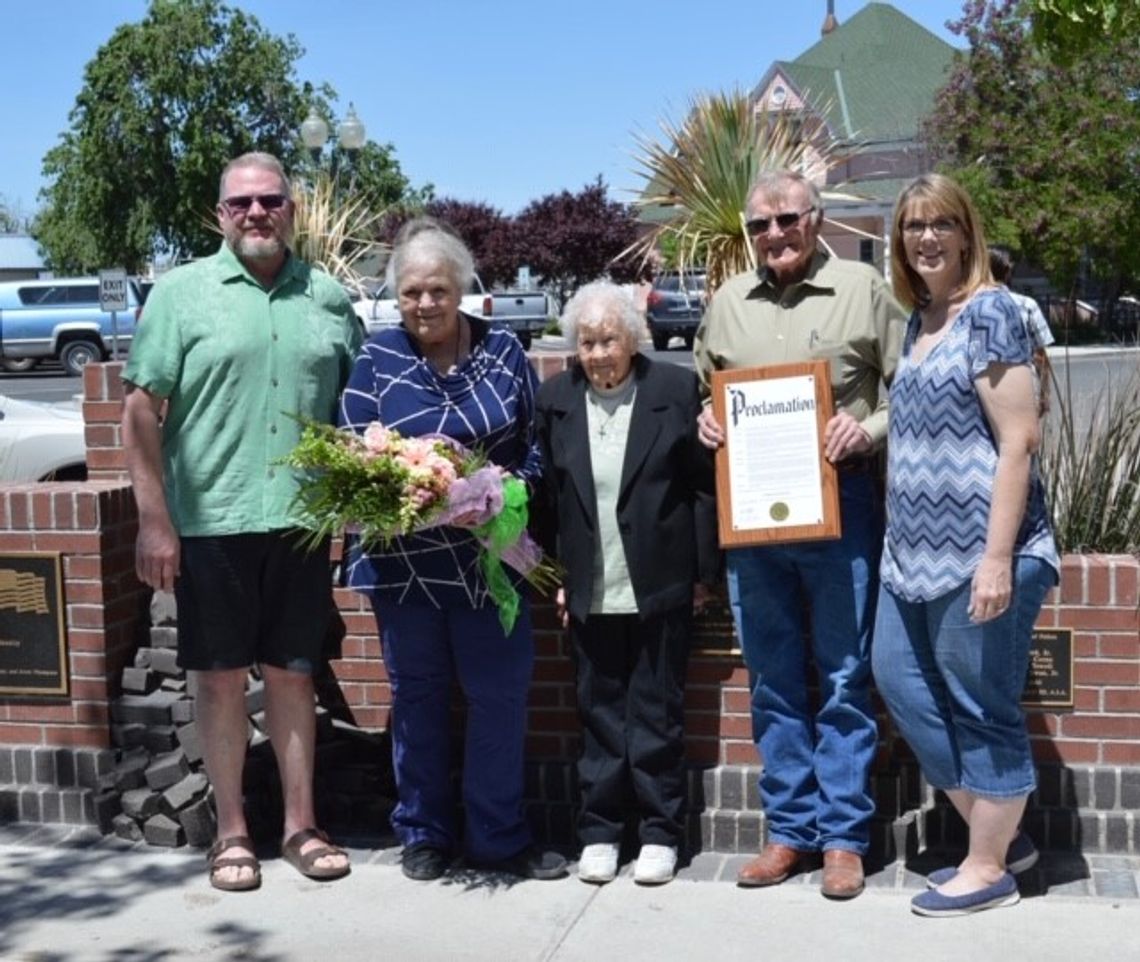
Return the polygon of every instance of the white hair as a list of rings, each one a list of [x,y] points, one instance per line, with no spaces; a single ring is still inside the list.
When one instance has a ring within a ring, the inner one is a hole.
[[[788,170],[767,170],[758,174],[748,189],[746,207],[749,217],[752,217],[751,206],[753,197],[758,194],[770,202],[780,202],[786,200],[791,187],[798,184],[807,192],[810,205],[815,208],[812,220],[817,227],[822,221],[824,216],[822,196],[818,187],[813,181],[799,172]]]
[[[607,319],[616,320],[627,335],[635,351],[640,341],[644,326],[642,318],[629,291],[609,281],[601,280],[589,283],[578,289],[567,304],[561,318],[561,329],[571,350],[577,350],[578,331],[580,327],[594,327]]]
[[[473,257],[464,242],[445,225],[430,217],[420,217],[410,220],[402,226],[396,236],[392,253],[386,267],[386,280],[390,293],[398,292],[400,280],[406,268],[413,263],[443,266],[452,277],[459,295],[465,294],[472,282],[475,272]]]

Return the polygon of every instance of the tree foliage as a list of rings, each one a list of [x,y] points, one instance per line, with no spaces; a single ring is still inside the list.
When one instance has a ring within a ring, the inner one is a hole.
[[[460,236],[471,252],[481,279],[488,286],[508,286],[514,282],[518,268],[523,261],[517,243],[513,221],[499,210],[486,203],[462,201],[454,198],[429,199],[425,204],[404,206],[386,216],[379,238],[390,245],[401,226],[413,216],[427,215],[448,225]]]
[[[515,219],[518,247],[524,260],[541,282],[554,290],[561,303],[580,285],[606,275],[618,283],[636,280],[640,263],[631,256],[621,257],[635,243],[637,232],[636,220],[629,206],[608,199],[606,187],[600,175],[596,181],[575,194],[568,191],[548,195],[530,203]]]
[[[19,215],[12,205],[10,205],[4,196],[0,194],[0,234],[5,234],[16,233],[20,230],[21,224]]]
[[[941,167],[964,183],[976,200],[991,239],[1011,244],[1044,270],[1056,286],[1069,289],[1086,269],[1114,289],[1140,274],[1140,67],[1135,38],[1116,37],[1099,44],[1096,54],[1067,63],[1055,62],[1034,44],[1024,7],[1012,0],[973,1],[952,29],[969,40],[969,50],[959,58],[924,127],[923,136]]]
[[[84,83],[69,117],[70,127],[43,160],[43,173],[48,183],[41,196],[44,205],[33,229],[55,270],[80,272],[115,264],[137,271],[155,254],[178,258],[206,253],[218,244],[212,216],[220,173],[227,160],[251,149],[276,153],[288,167],[304,167],[306,156],[298,143],[297,130],[312,100],[327,114],[334,92],[326,85],[317,88],[295,81],[295,65],[303,51],[294,36],[277,37],[266,32],[255,18],[218,0],[153,0],[143,21],[120,26],[85,67]],[[370,144],[361,153],[359,179],[381,195],[400,194],[406,185],[386,148]]]
[[[1069,62],[1092,51],[1114,37],[1131,37],[1134,51],[1140,40],[1140,5],[1133,0],[1027,0],[1025,10],[1031,19],[1034,38],[1042,49],[1047,50],[1060,61]]]
[[[576,194],[566,191],[549,194],[530,203],[521,213],[512,219],[488,204],[443,198],[392,212],[385,220],[380,239],[391,244],[400,226],[413,216],[425,214],[450,225],[470,248],[482,281],[489,286],[511,286],[521,266],[527,266],[542,285],[550,288],[562,301],[580,285],[607,274],[618,283],[635,279],[636,260],[618,258],[636,239],[636,224],[628,206],[608,200],[605,184],[599,179]]]

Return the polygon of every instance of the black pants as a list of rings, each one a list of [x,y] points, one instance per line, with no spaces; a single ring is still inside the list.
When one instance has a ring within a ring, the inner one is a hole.
[[[692,621],[690,605],[642,621],[637,615],[591,615],[584,623],[571,620],[571,635],[577,660],[577,695],[583,727],[583,750],[577,767],[582,804],[577,831],[582,845],[620,842],[627,814],[626,801],[630,791],[636,801],[640,843],[677,846],[682,842],[685,800],[685,778],[683,728],[683,692]]]

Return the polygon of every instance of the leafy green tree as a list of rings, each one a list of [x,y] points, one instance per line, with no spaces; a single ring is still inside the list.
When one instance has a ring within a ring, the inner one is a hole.
[[[1114,37],[1099,43],[1095,54],[1066,63],[1056,62],[1034,44],[1025,6],[1011,0],[985,3],[975,0],[952,29],[969,40],[969,50],[958,60],[924,127],[924,138],[941,167],[970,189],[992,238],[1011,244],[1044,270],[1059,289],[1071,289],[1085,269],[1103,282],[1111,296],[1129,278],[1140,277],[1140,66],[1136,37]]]
[[[1089,52],[1114,37],[1132,37],[1134,46],[1140,36],[1140,5],[1133,0],[1026,0],[1025,11],[1031,19],[1034,37],[1040,46],[1061,60],[1067,62]]]
[[[121,265],[135,271],[156,254],[179,258],[207,253],[218,245],[212,217],[220,172],[228,159],[252,149],[276,153],[290,169],[303,168],[307,157],[296,134],[311,101],[327,115],[334,92],[326,84],[317,88],[295,81],[295,65],[303,51],[294,36],[277,37],[266,32],[255,18],[218,0],[153,0],[143,21],[120,26],[85,67],[84,83],[70,116],[70,127],[44,159],[43,208],[32,229],[55,271],[85,272],[106,265]],[[406,185],[387,148],[368,143],[359,158],[359,181],[378,196],[402,193]]]
[[[20,219],[18,213],[7,201],[1,194],[0,196],[0,234],[17,233],[20,229]]]

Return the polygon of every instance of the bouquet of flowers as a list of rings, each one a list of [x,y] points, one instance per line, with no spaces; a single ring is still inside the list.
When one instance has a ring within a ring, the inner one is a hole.
[[[375,421],[360,435],[304,419],[301,440],[282,463],[303,470],[296,501],[312,526],[314,542],[345,530],[358,534],[364,546],[383,545],[393,538],[466,518],[480,546],[480,565],[505,632],[510,633],[518,616],[519,597],[503,567],[504,563],[515,569],[530,583],[546,591],[558,582],[558,572],[527,533],[527,493],[523,482],[488,463],[484,458],[443,435],[409,439]]]

